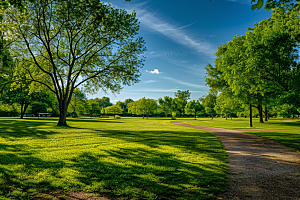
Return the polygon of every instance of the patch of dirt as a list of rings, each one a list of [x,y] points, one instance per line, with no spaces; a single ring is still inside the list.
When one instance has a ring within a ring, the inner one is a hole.
[[[238,131],[245,132],[250,131],[248,132],[259,131],[285,131],[288,129],[232,129]]]
[[[172,121],[171,124],[204,130],[213,133],[220,139],[229,155],[229,163],[227,164],[229,168],[229,174],[228,191],[219,195],[219,199],[228,200],[290,200],[300,200],[300,154],[295,152],[289,148],[271,140],[266,139],[253,135],[244,133],[240,130],[232,130],[228,129],[198,126],[184,124],[180,121]]]
[[[299,123],[299,121],[286,120],[280,120],[283,122],[295,122]]]

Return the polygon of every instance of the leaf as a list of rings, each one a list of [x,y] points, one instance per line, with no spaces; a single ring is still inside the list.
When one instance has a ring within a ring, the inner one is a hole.
[[[264,3],[264,0],[258,0],[256,4],[252,5],[251,9],[253,10],[253,11],[257,9],[258,10],[262,8]],[[255,2],[252,0],[251,3]]]

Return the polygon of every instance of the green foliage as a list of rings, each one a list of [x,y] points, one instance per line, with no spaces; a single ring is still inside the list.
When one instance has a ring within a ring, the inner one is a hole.
[[[144,57],[140,55],[146,50],[143,39],[137,36],[139,25],[135,13],[128,14],[125,10],[113,8],[110,4],[92,0],[74,0],[68,1],[64,0],[62,1],[34,1],[26,3],[26,10],[22,11],[18,10],[13,7],[9,7],[3,12],[4,22],[0,29],[5,34],[3,39],[10,39],[15,42],[9,50],[16,60],[22,62],[21,69],[26,73],[27,79],[43,85],[53,92],[56,96],[59,105],[60,117],[58,125],[66,125],[66,118],[67,109],[72,97],[73,92],[76,88],[81,87],[88,93],[92,93],[100,89],[115,92],[119,92],[123,85],[131,85],[138,82],[140,74],[139,69],[143,66]],[[8,34],[8,30],[13,33],[15,34]]]
[[[234,99],[232,94],[221,93],[218,97],[217,96],[216,103],[214,109],[215,110],[217,114],[224,115],[226,118],[227,120],[227,116],[230,115],[232,116],[233,113],[236,113],[240,111],[241,110],[240,107],[241,106],[238,101]]]
[[[205,107],[205,112],[213,118],[214,114],[215,116],[216,111],[214,110],[216,102],[217,97],[217,93],[215,92],[209,92],[209,94],[200,98],[201,101],[203,106]]]
[[[114,115],[114,119],[116,117],[115,115],[118,114],[122,114],[123,110],[119,105],[113,105],[105,108],[105,113],[108,114],[114,114]]]
[[[160,111],[164,113],[166,117],[171,114],[172,114],[173,109],[174,107],[173,102],[173,98],[172,98],[168,96],[164,96],[163,100],[162,98],[160,98],[158,99],[159,107]]]
[[[108,119],[98,118],[89,119],[81,118],[68,119],[69,127],[56,127],[56,119],[48,118],[39,120],[31,119],[26,120],[7,118],[1,118],[0,130],[1,149],[0,154],[0,199],[8,199],[13,197],[11,188],[18,189],[17,194],[22,195],[27,192],[28,197],[17,196],[21,199],[35,199],[35,191],[46,198],[51,194],[53,199],[66,195],[66,199],[72,199],[70,192],[85,192],[103,196],[109,199],[116,197],[120,199],[148,199],[152,198],[161,199],[176,199],[180,200],[193,199],[217,199],[219,193],[226,190],[228,168],[226,164],[228,157],[221,142],[213,134],[200,130],[186,128],[172,125],[169,120],[163,119],[144,120],[137,118]],[[54,191],[64,192],[55,195]]]
[[[184,109],[187,103],[187,102],[190,98],[190,94],[192,94],[188,91],[190,90],[184,91],[182,91],[178,90],[174,95],[175,97],[172,102],[173,106],[173,110],[177,111],[180,113],[180,117],[184,112]]]
[[[39,112],[40,113],[46,113],[47,111],[47,104],[46,104],[42,102],[33,102],[31,105],[31,112],[37,116]]]
[[[149,114],[154,114],[154,112],[157,108],[157,102],[153,99],[147,99],[144,97],[141,99],[140,99],[137,101],[132,102],[128,104],[128,112],[137,115],[143,115],[143,119],[146,114],[147,119]]]
[[[201,104],[198,99],[197,101],[193,100],[191,100],[193,101],[188,102],[188,104],[186,104],[185,109],[185,113],[187,114],[191,114],[195,116],[195,120],[196,119],[196,115],[203,111],[204,111],[205,108]]]
[[[172,112],[172,120],[176,120],[176,112]]]

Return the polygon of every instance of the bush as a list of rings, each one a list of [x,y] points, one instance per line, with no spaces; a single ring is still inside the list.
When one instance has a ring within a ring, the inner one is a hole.
[[[122,118],[118,115],[115,115],[115,119],[120,119]]]
[[[176,120],[176,112],[172,112],[172,120]]]
[[[72,112],[71,115],[73,118],[77,118],[78,116],[77,112]]]

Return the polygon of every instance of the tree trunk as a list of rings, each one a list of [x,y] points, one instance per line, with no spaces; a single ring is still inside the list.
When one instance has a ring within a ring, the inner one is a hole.
[[[194,118],[196,121],[196,111],[195,114],[195,118]]]
[[[213,114],[211,116],[213,121]]]
[[[249,108],[250,114],[249,112],[250,118],[250,127],[252,127],[252,104],[250,102],[249,107]]]
[[[226,119],[227,121],[227,114],[225,114]]]
[[[21,104],[21,117],[19,118],[23,119],[24,114],[23,109],[24,104]]]
[[[268,115],[267,106],[265,106],[265,121],[268,121]]]
[[[230,115],[232,121],[232,112]]]
[[[60,111],[59,120],[57,125],[60,126],[67,126],[66,120],[67,110],[68,106],[66,100],[60,100],[59,103],[59,109]]]
[[[259,123],[264,123],[263,118],[262,105],[258,105],[257,107],[259,114]]]

